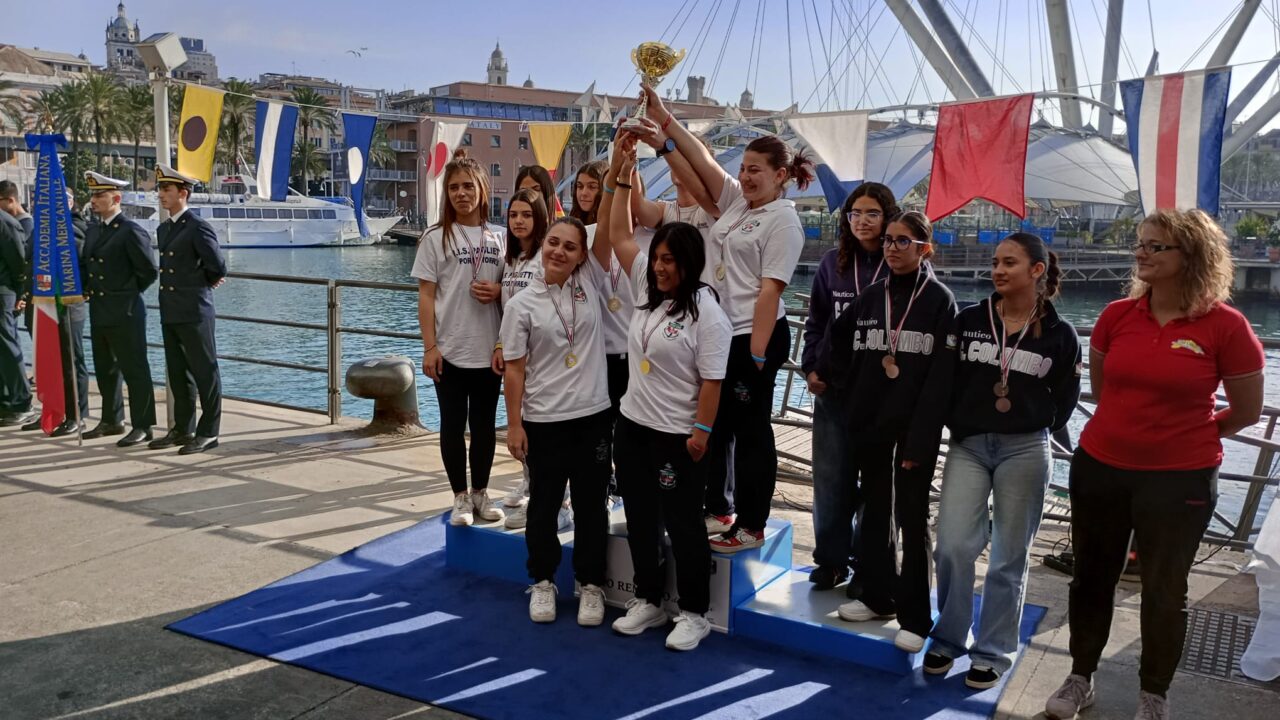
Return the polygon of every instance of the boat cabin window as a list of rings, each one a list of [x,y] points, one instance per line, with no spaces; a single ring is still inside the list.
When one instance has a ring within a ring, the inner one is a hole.
[[[230,218],[235,219],[242,219],[246,217],[246,210],[243,208],[229,208],[229,213]]]
[[[322,214],[320,210],[316,209],[307,209],[308,219],[322,219]]]
[[[224,219],[228,217],[228,208],[212,208],[212,217],[216,219],[220,218]]]
[[[262,219],[262,214],[261,209],[255,208],[248,208],[244,211],[246,212],[246,217],[250,219]]]
[[[322,210],[323,218],[333,220],[331,219],[336,219],[336,210],[331,210],[326,209]]]
[[[202,216],[201,209],[202,208],[190,207],[188,209],[193,215],[198,216]]]
[[[293,219],[307,219],[307,211],[304,209],[293,209]]]
[[[265,208],[261,210],[262,217],[265,219],[277,219],[278,214],[276,209],[269,209]]]

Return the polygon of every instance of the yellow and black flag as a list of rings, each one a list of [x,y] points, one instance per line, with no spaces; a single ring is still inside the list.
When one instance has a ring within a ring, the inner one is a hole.
[[[178,133],[177,169],[182,173],[206,183],[210,183],[222,110],[224,93],[219,90],[190,84],[185,91]]]

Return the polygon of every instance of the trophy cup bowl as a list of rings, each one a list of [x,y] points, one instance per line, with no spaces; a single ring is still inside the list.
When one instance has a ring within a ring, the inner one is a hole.
[[[684,58],[686,50],[682,49],[677,51],[662,42],[644,42],[631,51],[631,60],[640,73],[644,83],[655,88],[675,67]],[[647,96],[642,96],[634,116],[623,125],[624,128],[634,128],[642,125],[640,120],[645,117],[647,108]]]

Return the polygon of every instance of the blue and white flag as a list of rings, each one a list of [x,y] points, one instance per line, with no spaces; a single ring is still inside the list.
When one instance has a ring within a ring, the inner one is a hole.
[[[861,111],[853,112],[837,112],[790,116],[786,119],[792,129],[816,156],[817,176],[822,185],[829,207],[832,211],[841,206],[849,192],[864,180],[866,173],[867,136],[869,113]]]
[[[1219,208],[1221,154],[1230,79],[1230,69],[1200,71],[1142,78],[1120,82],[1120,91],[1123,99],[1129,147],[1137,175],[1141,202],[1145,213],[1166,209],[1199,209],[1216,216]]]
[[[359,229],[362,237],[369,235],[364,219],[363,204],[363,195],[368,166],[368,156],[377,120],[376,116],[348,113],[343,113],[344,142],[352,200]]]
[[[257,177],[257,193],[259,198],[280,201],[287,199],[294,137],[298,114],[298,107],[277,102],[257,101],[256,113],[255,137]]]

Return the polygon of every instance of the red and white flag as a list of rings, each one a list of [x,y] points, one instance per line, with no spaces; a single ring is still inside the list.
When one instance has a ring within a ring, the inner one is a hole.
[[[57,305],[56,298],[36,297],[33,301],[33,341],[35,356],[34,366],[38,400],[41,404],[41,428],[47,435],[66,420],[65,396]]]

